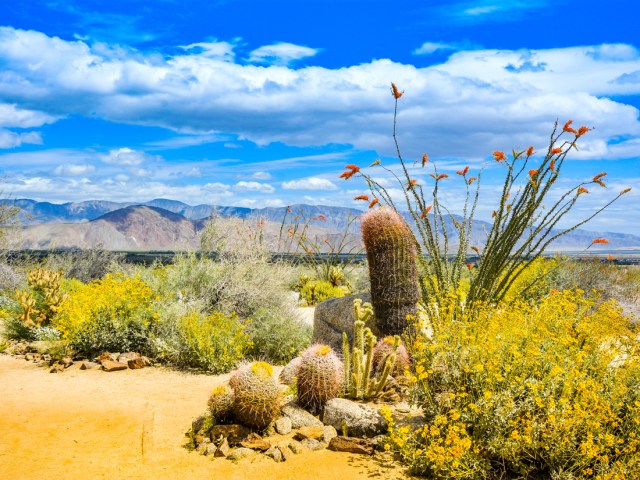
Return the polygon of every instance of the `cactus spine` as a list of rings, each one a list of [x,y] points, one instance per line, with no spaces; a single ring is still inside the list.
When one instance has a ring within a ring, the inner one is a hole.
[[[365,326],[365,321],[372,317],[374,311],[368,302],[363,305],[361,299],[355,299],[354,304],[355,315],[353,348],[350,348],[347,335],[343,332],[343,352],[345,360],[345,395],[351,398],[360,399],[373,398],[379,394],[385,386],[387,378],[395,362],[395,351],[400,341],[399,336],[393,350],[384,357],[384,367],[379,378],[370,378],[373,369],[374,349],[377,340],[371,329]]]
[[[263,429],[269,426],[280,414],[281,393],[278,381],[274,378],[272,366],[265,362],[255,362],[239,368],[229,382],[234,391],[234,412],[237,419],[246,426],[258,429]]]
[[[233,417],[234,397],[234,393],[228,385],[222,385],[215,388],[212,393],[208,401],[209,410],[211,414],[215,419],[217,423],[223,423],[229,420]]]
[[[377,333],[384,335],[401,335],[407,326],[406,315],[416,315],[416,305],[420,298],[418,275],[416,260],[416,246],[414,237],[409,227],[400,215],[393,209],[387,207],[371,210],[362,216],[361,223],[362,233],[368,259],[372,301],[375,314]]]
[[[317,344],[310,346],[302,355],[297,377],[298,404],[314,413],[318,412],[323,408],[327,401],[338,396],[343,385],[344,379],[344,366],[330,346]]]

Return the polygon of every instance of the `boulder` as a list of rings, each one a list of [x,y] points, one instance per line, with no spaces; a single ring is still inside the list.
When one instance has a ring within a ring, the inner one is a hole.
[[[314,317],[313,343],[314,342],[330,345],[335,351],[342,351],[342,333],[346,332],[350,342],[353,342],[353,326],[355,321],[355,317],[353,305],[354,300],[361,299],[363,303],[367,302],[371,303],[371,295],[368,293],[361,293],[345,297],[329,299],[322,302],[316,306]],[[367,326],[373,328],[374,320],[370,319]]]
[[[275,421],[275,429],[278,434],[285,435],[291,432],[292,428],[292,420],[288,417],[281,417]]]
[[[332,426],[325,426],[323,430],[323,436],[322,441],[325,443],[330,443],[331,439],[332,439],[338,435],[337,430]]]
[[[345,452],[357,454],[371,455],[375,452],[371,441],[366,439],[353,437],[335,436],[330,442],[328,448],[329,450],[341,452]]]
[[[371,406],[357,403],[346,399],[335,398],[328,401],[325,406],[323,420],[326,425],[331,425],[339,431],[342,431],[343,424],[346,425],[346,429],[349,436],[362,437],[373,437],[386,432],[388,428],[387,422],[377,409]]]
[[[312,451],[316,451],[319,450],[324,449],[324,445],[319,441],[315,439],[310,438],[306,438],[300,442],[302,446]]]
[[[322,422],[294,402],[291,402],[281,407],[282,415],[289,418],[291,420],[292,428],[297,429],[306,426],[323,426]]]

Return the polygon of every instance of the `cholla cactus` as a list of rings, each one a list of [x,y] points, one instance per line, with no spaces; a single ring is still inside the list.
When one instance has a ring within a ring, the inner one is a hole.
[[[300,405],[314,413],[318,412],[323,408],[327,401],[338,396],[342,388],[344,379],[343,372],[343,365],[333,350],[327,345],[316,344],[310,347],[302,353],[297,376],[297,383],[298,401]]]
[[[225,423],[233,417],[234,399],[234,394],[232,389],[227,385],[221,385],[214,389],[208,401],[208,407],[211,414],[216,420],[219,423]]]
[[[420,298],[418,275],[416,260],[416,243],[413,235],[403,218],[392,208],[385,207],[371,210],[362,216],[361,223],[362,233],[368,260],[372,300],[376,323],[377,333],[385,335],[401,335],[408,326],[406,318],[408,314],[415,316],[417,303]]]
[[[239,422],[249,427],[263,429],[269,426],[280,414],[281,392],[278,381],[274,378],[272,366],[265,362],[255,362],[238,368],[230,381],[230,385],[234,392],[234,413]]]
[[[403,343],[401,341],[394,353],[394,346],[396,342],[396,337],[388,336],[378,341],[373,350],[373,356],[372,365],[374,373],[381,373],[384,369],[386,358],[390,354],[395,353],[395,362],[392,368],[391,375],[395,377],[403,375],[405,368],[410,365],[410,360],[409,355]]]
[[[22,312],[20,317],[26,326],[33,327],[48,326],[59,310],[62,303],[67,296],[61,293],[62,281],[62,273],[46,270],[39,267],[29,271],[27,279],[31,292],[27,291],[20,291],[16,292],[16,298],[21,306]]]

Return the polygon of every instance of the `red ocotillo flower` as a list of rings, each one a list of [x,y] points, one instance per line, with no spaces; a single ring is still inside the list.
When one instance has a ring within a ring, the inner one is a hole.
[[[468,173],[469,169],[469,166],[467,166],[462,170],[456,171],[456,174],[463,176],[464,176]]]
[[[532,146],[531,146],[527,149],[526,153],[527,157],[529,157],[533,155],[534,151],[534,147]]]
[[[605,238],[597,238],[592,241],[592,244],[607,244],[610,242]]]
[[[473,269],[473,265],[471,263],[467,263],[466,266],[469,269],[467,270],[471,270]]]
[[[415,179],[411,179],[407,184],[406,190],[408,191],[409,190],[413,188],[417,185],[417,180]]]
[[[377,198],[373,198],[369,204],[369,209],[373,208],[375,205],[379,203],[379,199]]]
[[[579,187],[577,193],[579,195],[584,193],[588,194],[590,193],[589,190],[583,187]]]
[[[400,92],[397,87],[394,83],[391,83],[391,88],[392,96],[396,99],[398,99],[403,95],[404,91]]]
[[[585,126],[581,126],[578,130],[577,134],[576,135],[577,138],[583,135],[589,131],[590,130],[589,128]]]
[[[615,260],[616,258],[616,257],[610,254],[609,254],[606,259],[609,261]]]
[[[620,192],[620,195],[625,194],[632,190],[632,188],[630,187],[625,189]]]
[[[498,162],[505,160],[507,158],[503,151],[495,151],[493,152],[494,160]]]
[[[325,215],[321,214],[319,216],[318,214],[318,218],[321,220],[326,222],[326,218]]]
[[[470,177],[467,182],[470,185],[475,181],[477,180],[477,177]]]
[[[531,177],[535,177],[538,174],[539,170],[540,169],[532,169],[528,172]]]
[[[558,147],[551,149],[551,154],[553,155],[562,153],[562,148]]]
[[[555,172],[555,159],[552,159],[550,163],[550,167],[551,171]]]
[[[470,248],[478,254],[479,254],[479,248],[476,246],[471,246]]]
[[[352,177],[355,173],[355,171],[346,171],[341,174],[340,174],[338,178],[345,178],[345,180],[347,180]]]
[[[563,128],[563,131],[572,133],[577,134],[576,130],[569,126],[573,123],[573,120],[570,120],[566,122]]]
[[[357,200],[365,201],[369,202],[369,197],[366,195],[360,195],[355,197],[354,198],[353,200],[359,201]]]
[[[607,172],[603,172],[598,174],[593,177],[593,181],[597,181],[607,175]]]
[[[345,167],[345,169],[351,170],[355,172],[359,172],[361,168],[356,165],[352,164],[347,164]]]
[[[427,154],[425,153],[423,153],[422,158],[422,167],[424,167],[428,161],[429,159]]]
[[[369,165],[369,167],[372,167],[380,164],[381,162],[381,160],[379,158],[374,161],[374,162]]]
[[[432,205],[430,205],[426,207],[422,213],[421,211],[420,218],[423,218],[428,215],[432,208]]]

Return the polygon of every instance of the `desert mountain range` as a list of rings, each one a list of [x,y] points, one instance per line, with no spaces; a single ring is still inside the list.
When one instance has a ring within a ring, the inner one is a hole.
[[[266,245],[274,251],[277,245],[281,226],[286,214],[285,228],[292,222],[310,222],[309,234],[318,238],[318,244],[325,238],[339,238],[350,223],[350,219],[364,213],[360,210],[344,207],[297,205],[290,206],[291,213],[287,213],[287,207],[270,207],[258,209],[213,206],[204,204],[193,206],[175,200],[157,199],[141,204],[93,200],[75,203],[57,204],[24,199],[11,202],[22,210],[20,227],[17,233],[16,246],[32,249],[65,248],[87,248],[98,245],[110,250],[128,250],[132,251],[151,250],[191,250],[199,247],[201,233],[207,219],[214,213],[227,230],[241,231],[259,220],[263,220],[263,230]],[[609,239],[610,243],[607,247],[613,249],[627,249],[640,248],[640,236],[608,232],[596,232],[578,229],[560,238],[551,247],[556,250],[583,250],[594,238],[601,237]],[[472,244],[482,245],[490,223],[475,220]],[[359,243],[359,223],[357,219],[351,225],[349,239],[350,243]],[[453,227],[449,226],[447,230],[453,232]]]

